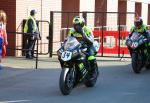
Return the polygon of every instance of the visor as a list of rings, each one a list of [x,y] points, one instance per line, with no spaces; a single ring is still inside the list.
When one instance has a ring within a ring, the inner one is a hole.
[[[141,23],[140,22],[136,22],[133,24],[137,27],[141,26]]]

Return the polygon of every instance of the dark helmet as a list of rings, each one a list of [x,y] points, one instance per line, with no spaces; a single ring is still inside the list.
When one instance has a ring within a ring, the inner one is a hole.
[[[31,16],[35,15],[37,13],[36,10],[31,10],[30,13]]]
[[[73,24],[76,25],[80,25],[82,27],[85,25],[85,21],[83,17],[77,16],[75,16],[73,20]]]
[[[135,27],[141,27],[143,25],[143,21],[141,17],[135,17],[134,23]]]

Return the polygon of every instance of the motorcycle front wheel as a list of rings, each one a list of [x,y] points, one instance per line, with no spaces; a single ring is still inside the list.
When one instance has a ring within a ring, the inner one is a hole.
[[[138,53],[132,53],[132,66],[134,73],[139,74],[141,72],[142,66],[142,60],[141,61],[142,58],[141,56],[141,60],[140,58],[139,60],[140,56],[139,58],[140,54],[139,56]]]
[[[60,75],[59,84],[60,90],[63,95],[69,95],[72,90],[74,86],[74,78],[75,80],[74,76],[73,71],[70,70],[72,69],[67,68],[63,68]]]

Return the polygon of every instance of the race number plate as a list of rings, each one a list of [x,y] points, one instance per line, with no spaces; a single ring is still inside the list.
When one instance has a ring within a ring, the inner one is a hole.
[[[138,42],[133,42],[131,46],[133,48],[137,48],[138,46]]]
[[[72,52],[66,51],[62,53],[61,58],[63,61],[67,61],[71,60],[72,54]]]

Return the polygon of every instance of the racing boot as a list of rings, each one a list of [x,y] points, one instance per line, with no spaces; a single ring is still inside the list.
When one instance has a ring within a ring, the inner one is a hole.
[[[91,70],[90,71],[91,79],[93,79],[97,77],[99,73],[98,71],[98,67],[97,64],[96,59],[92,59],[94,60],[89,60]]]

